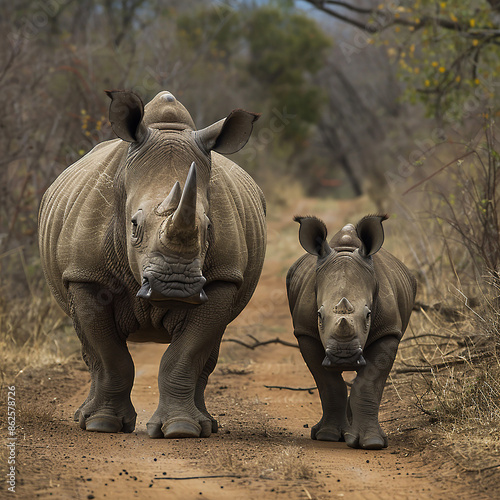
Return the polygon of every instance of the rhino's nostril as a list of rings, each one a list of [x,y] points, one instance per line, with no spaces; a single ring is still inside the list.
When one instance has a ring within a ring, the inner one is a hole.
[[[141,298],[148,299],[151,297],[152,291],[148,278],[144,277],[143,280],[142,285],[136,296]]]
[[[366,365],[366,361],[362,355],[360,355],[356,362],[356,366],[359,367],[367,366]]]

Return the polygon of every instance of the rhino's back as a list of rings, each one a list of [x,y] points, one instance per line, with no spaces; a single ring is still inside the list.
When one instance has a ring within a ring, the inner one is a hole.
[[[67,307],[65,281],[97,281],[104,272],[104,249],[105,235],[114,213],[115,193],[113,187],[114,177],[128,145],[119,139],[101,143],[79,160],[64,170],[44,194],[40,207],[38,224],[39,228],[39,244],[42,264],[47,281],[60,305],[66,310]]]
[[[262,268],[266,247],[265,199],[262,192],[250,175],[229,159],[217,153],[212,153],[212,169],[210,185],[210,208],[209,215],[212,225],[212,232],[204,268],[204,274],[208,281],[227,281],[235,283],[239,289],[235,307],[235,316],[241,311],[250,298],[257,284]]]

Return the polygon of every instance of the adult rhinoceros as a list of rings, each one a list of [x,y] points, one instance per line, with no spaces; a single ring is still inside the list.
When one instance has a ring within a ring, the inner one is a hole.
[[[243,309],[253,294],[261,272],[266,246],[265,202],[262,192],[249,175],[233,162],[220,155],[236,152],[246,144],[258,115],[240,110],[204,129],[197,130],[187,109],[169,92],[161,92],[144,108],[141,99],[132,92],[108,91],[110,99],[110,122],[119,139],[103,142],[60,174],[44,195],[39,214],[39,244],[45,276],[57,301],[71,318],[82,345],[82,353],[91,375],[91,388],[88,396],[75,415],[83,429],[104,432],[133,432],[137,416],[130,398],[134,375],[134,365],[126,341],[170,343],[161,361],[159,375],[159,406],[146,426],[152,438],[206,437],[217,430],[217,423],[205,408],[204,393],[208,378],[216,365],[221,338],[226,327]]]

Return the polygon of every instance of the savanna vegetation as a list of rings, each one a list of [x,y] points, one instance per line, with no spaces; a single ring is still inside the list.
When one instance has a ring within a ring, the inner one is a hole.
[[[236,158],[261,184],[272,207],[293,203],[297,195],[330,198],[368,197],[374,210],[392,213],[391,249],[406,262],[419,278],[418,305],[396,368],[412,377],[416,403],[443,432],[443,440],[480,470],[497,465],[492,458],[499,451],[500,419],[500,150],[499,146],[500,4],[496,0],[403,1],[240,1],[64,0],[8,2],[1,0],[0,80],[3,106],[0,116],[1,177],[0,228],[0,367],[2,375],[17,373],[27,366],[65,361],[79,349],[70,324],[50,297],[41,271],[36,242],[37,207],[45,189],[66,166],[72,163],[96,144],[113,136],[107,118],[108,101],[103,89],[132,88],[146,101],[165,88],[173,92],[191,112],[198,127],[206,126],[237,107],[263,113],[251,142]]]

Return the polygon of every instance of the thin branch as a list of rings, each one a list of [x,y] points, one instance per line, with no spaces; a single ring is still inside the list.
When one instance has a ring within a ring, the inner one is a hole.
[[[152,478],[155,480],[186,480],[201,479],[224,478],[241,478],[241,476],[232,474],[227,474],[225,475],[206,475],[198,476],[176,477],[167,476],[157,477]]]
[[[471,356],[468,358],[460,358],[456,359],[433,364],[429,364],[429,366],[409,366],[405,368],[396,368],[394,373],[422,373],[431,372],[444,368],[449,368],[450,366],[454,366],[479,361],[479,360],[491,357],[495,354],[491,353],[483,353],[475,356]]]
[[[301,388],[284,386],[266,385],[263,386],[269,389],[274,389],[298,391],[306,391],[310,394],[314,394],[313,393],[312,391],[317,389],[317,387]]]
[[[384,30],[394,25],[401,25],[414,28],[415,30],[434,25],[447,29],[467,33],[469,25],[463,24],[440,17],[422,16],[417,22],[403,17],[395,17],[389,9],[364,9],[351,6],[349,7],[344,2],[336,1],[305,0],[310,4],[329,15],[354,26],[373,34]],[[362,22],[344,15],[326,6],[325,4],[337,5],[362,14],[370,16],[375,16],[378,14],[383,14],[388,10],[391,14],[391,20],[385,23],[381,22],[377,25],[366,22]],[[476,31],[482,28],[476,28]]]
[[[254,340],[254,344],[249,344],[239,339],[224,339],[223,342],[233,342],[253,350],[257,347],[263,346],[271,344],[279,344],[290,347],[299,348],[297,344],[290,342],[282,340],[278,338],[273,339],[264,341],[260,341],[255,338],[251,336],[250,337]]]
[[[371,8],[366,8],[358,7],[354,5],[342,1],[334,0],[324,0],[326,1],[320,3],[324,3],[341,7],[345,8],[349,10],[363,14],[373,14],[374,10]],[[316,5],[316,2],[308,2],[311,3],[315,3]]]
[[[359,28],[363,30],[368,30],[366,24],[367,23],[360,22],[356,20],[343,15],[327,7],[322,3],[320,3],[314,0],[305,0],[309,3],[318,9],[340,20]]]
[[[464,159],[469,156],[473,154],[477,154],[477,152],[475,151],[469,151],[463,155],[453,160],[437,170],[434,173],[420,181],[411,187],[406,190],[403,194],[404,195],[408,194],[410,192],[421,185],[437,175],[448,167],[454,164],[459,161]]]

